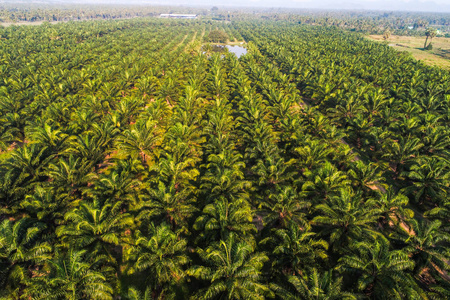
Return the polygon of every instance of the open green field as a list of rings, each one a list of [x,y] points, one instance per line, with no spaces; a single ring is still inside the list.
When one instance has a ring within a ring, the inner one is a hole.
[[[392,35],[387,41],[389,45],[400,51],[407,51],[411,53],[416,59],[420,60],[429,65],[437,66],[442,67],[449,69],[450,67],[450,38],[438,37],[433,38],[432,42],[433,50],[428,51],[424,51],[423,48],[425,40],[425,37],[404,36],[400,36]],[[379,41],[384,41],[382,35],[369,35],[368,38],[372,40]]]

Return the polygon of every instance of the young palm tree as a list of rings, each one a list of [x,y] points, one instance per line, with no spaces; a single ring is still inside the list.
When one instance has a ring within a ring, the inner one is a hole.
[[[196,265],[187,270],[188,275],[204,281],[207,287],[199,291],[195,296],[196,299],[265,299],[265,295],[270,296],[273,294],[266,285],[260,282],[261,278],[261,270],[268,257],[262,253],[255,253],[251,245],[244,242],[236,242],[234,235],[230,235],[227,240],[214,243],[205,250],[199,249],[196,251],[200,257],[204,265]]]

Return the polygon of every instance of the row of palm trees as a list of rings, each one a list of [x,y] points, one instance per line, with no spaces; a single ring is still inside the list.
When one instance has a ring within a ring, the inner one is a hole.
[[[446,211],[448,203],[424,189],[423,205],[411,205],[418,189],[407,189],[410,181],[380,161],[363,142],[366,136],[343,125],[326,105],[331,101],[345,102],[340,93],[318,84],[328,82],[320,78],[322,60],[304,77],[300,67],[314,61],[297,55],[290,47],[309,44],[296,39],[300,36],[314,41],[313,56],[322,47],[337,47],[337,41],[353,37],[339,31],[317,29],[299,36],[296,24],[240,22],[232,25],[249,41],[248,54],[239,59],[232,54],[203,53],[197,45],[213,26],[197,21],[188,26],[180,20],[128,20],[6,29],[7,39],[0,41],[3,60],[0,68],[6,80],[0,82],[1,139],[3,147],[0,157],[0,295],[8,299],[28,298],[45,299],[109,299],[119,297],[130,299],[266,299],[356,298],[445,299],[448,295],[448,225]],[[429,151],[416,156],[433,158],[448,147],[443,143],[440,151],[430,134]],[[398,54],[387,51],[383,54],[394,61]],[[419,64],[420,71],[439,72]],[[399,108],[410,99],[398,97]],[[422,217],[423,208],[438,203]],[[358,64],[353,70],[363,70],[363,58]],[[432,177],[440,180],[443,187],[449,187],[446,179]],[[376,98],[372,90],[360,94]],[[363,109],[354,114],[365,114],[366,103],[362,103]],[[330,74],[339,79],[337,71],[331,68]],[[366,51],[365,60],[373,59]],[[272,40],[279,41],[276,49]]]
[[[426,67],[407,57],[399,59],[397,53],[384,46],[379,47],[358,37],[334,30],[286,25],[284,28],[266,28],[256,31],[257,25],[248,23],[240,27],[245,30],[244,37],[257,43],[265,56],[273,58],[285,73],[299,88],[306,101],[328,117],[334,125],[345,130],[346,140],[355,145],[358,151],[357,163],[363,165],[360,160],[369,162],[375,160],[374,169],[358,170],[359,175],[370,176],[369,185],[373,189],[385,191],[384,182],[407,195],[418,220],[423,220],[423,213],[432,220],[420,222],[424,224],[448,224],[447,212],[449,187],[448,140],[447,128],[448,122],[448,72],[440,69]],[[352,44],[354,51],[348,51],[348,44]],[[398,78],[389,74],[401,74]],[[371,61],[380,63],[367,63]],[[329,38],[329,42],[323,41]]]

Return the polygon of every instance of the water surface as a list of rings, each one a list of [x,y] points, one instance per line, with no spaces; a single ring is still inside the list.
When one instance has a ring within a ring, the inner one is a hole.
[[[233,53],[239,58],[247,53],[247,49],[241,46],[230,45],[226,45],[226,47],[229,51]]]

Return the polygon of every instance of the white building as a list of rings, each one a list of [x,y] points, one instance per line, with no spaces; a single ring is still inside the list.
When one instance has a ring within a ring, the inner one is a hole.
[[[161,13],[160,18],[171,18],[188,19],[196,19],[197,17],[197,15],[193,14],[162,14]]]

